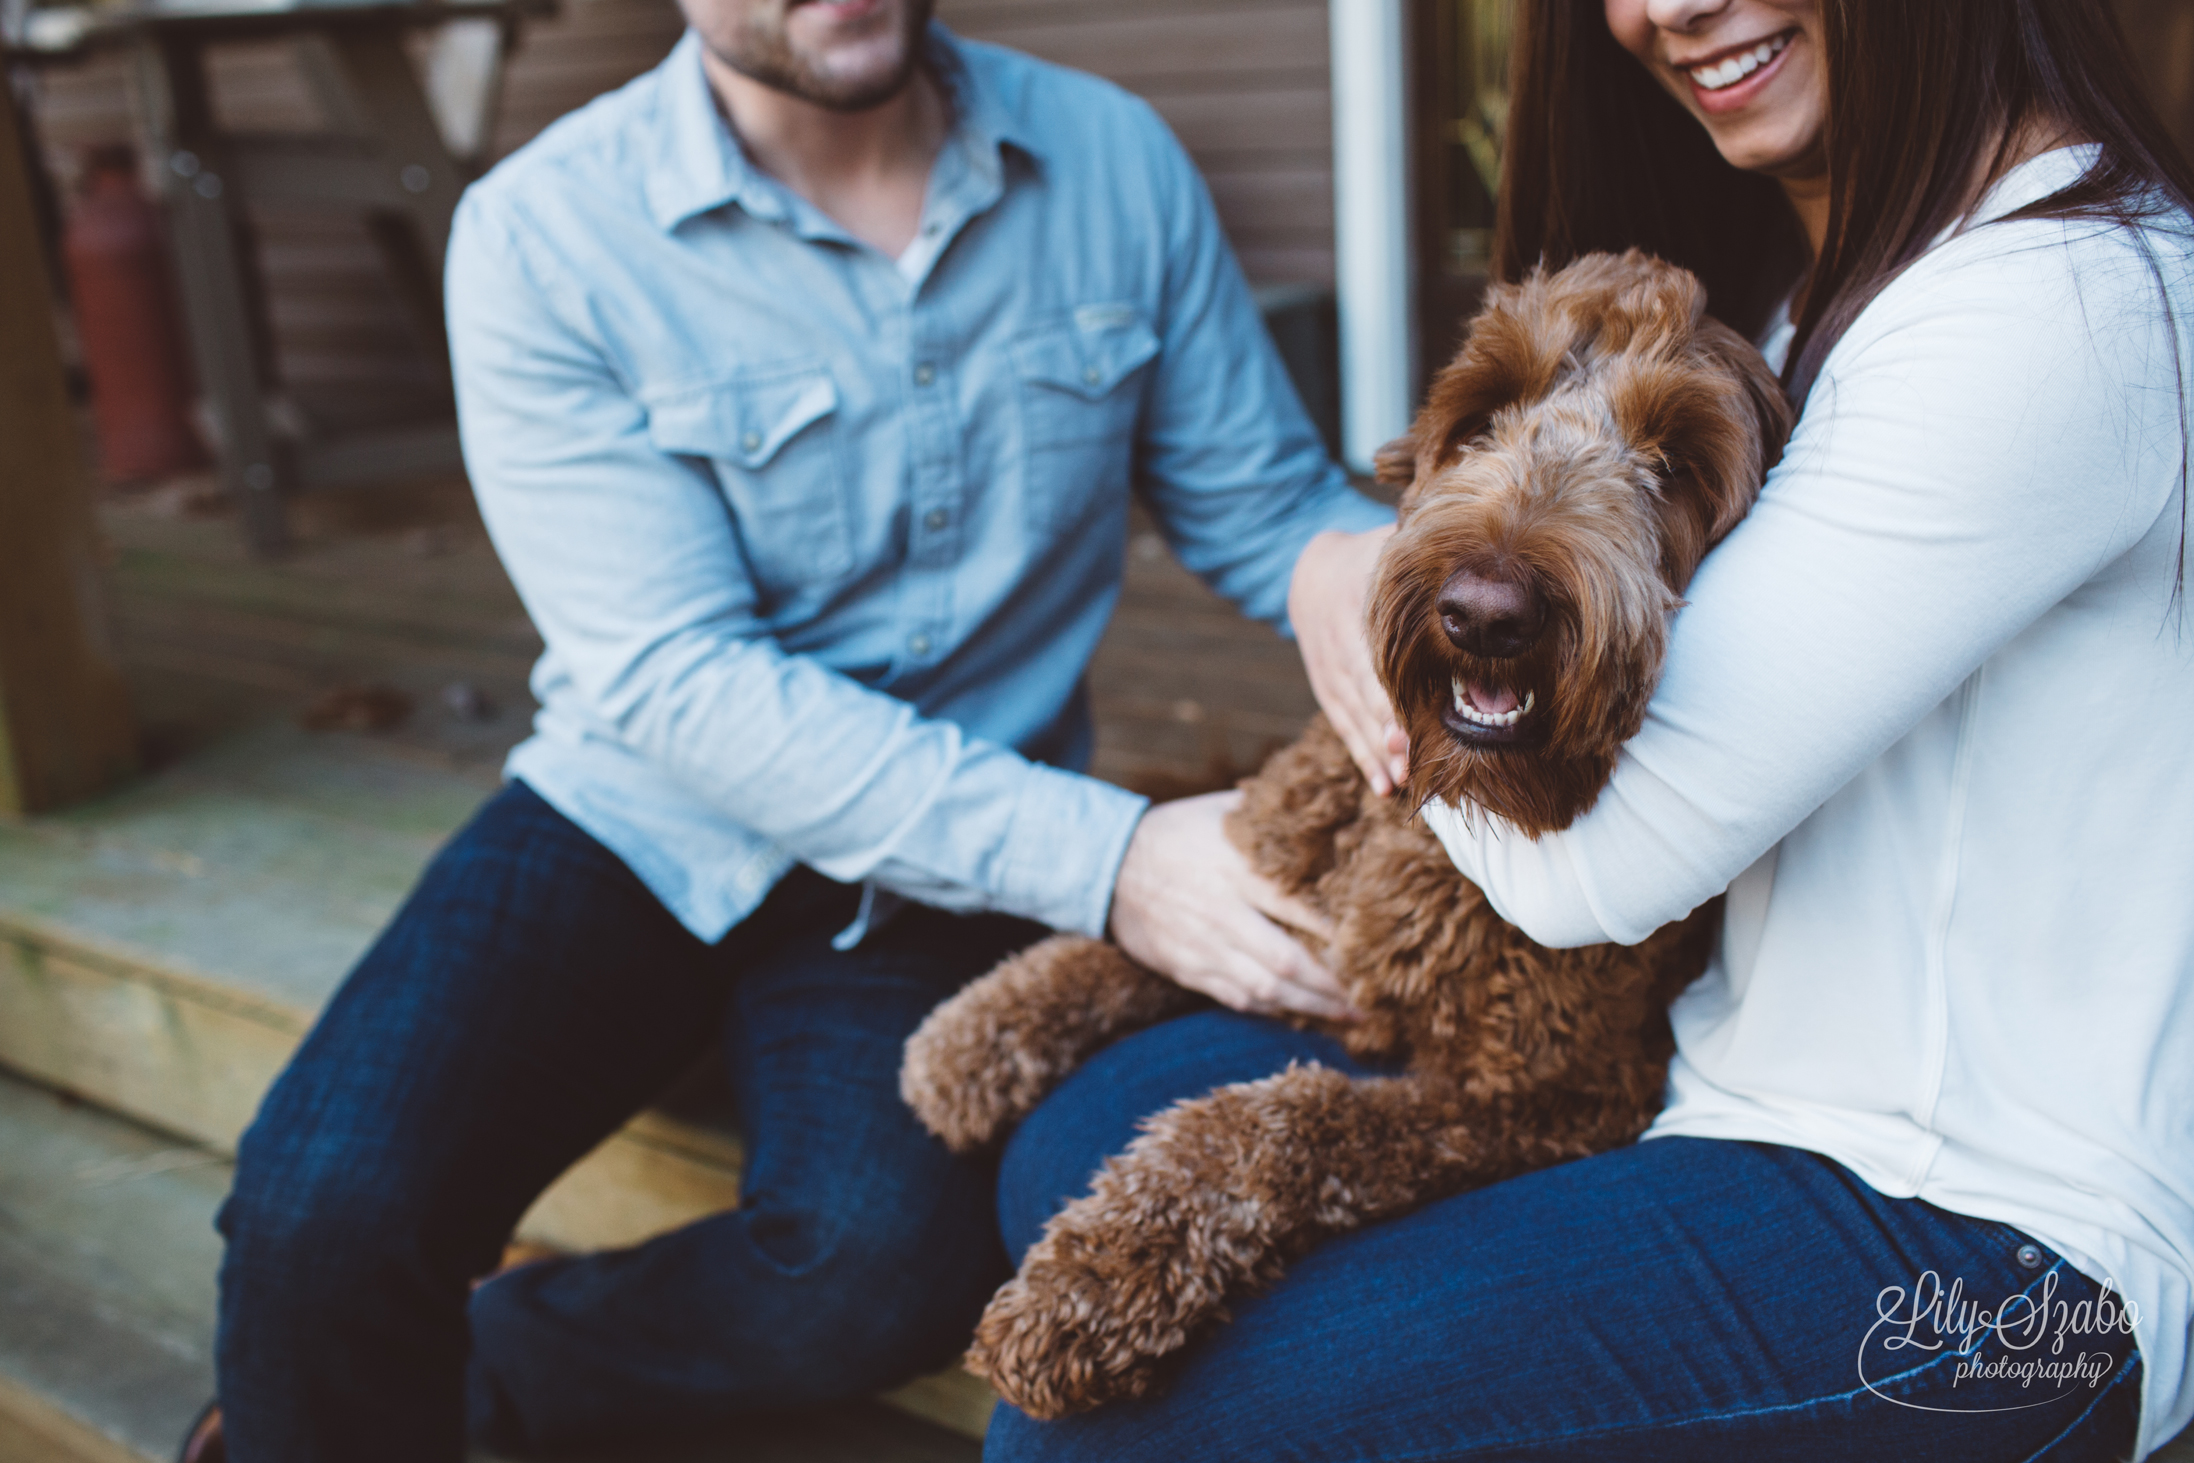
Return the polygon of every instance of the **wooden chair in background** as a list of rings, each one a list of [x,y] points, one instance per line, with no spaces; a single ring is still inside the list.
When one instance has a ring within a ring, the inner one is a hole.
[[[345,487],[459,466],[440,289],[441,266],[458,197],[482,160],[505,61],[524,19],[549,12],[553,0],[131,0],[127,3],[32,11],[25,32],[28,50],[55,60],[95,47],[127,47],[134,59],[144,142],[166,204],[183,308],[221,473],[254,551],[278,555],[290,540],[283,502],[295,492]],[[362,218],[439,390],[423,412],[398,421],[352,420],[289,399],[278,382],[265,296],[252,253],[248,214],[255,204],[351,211]],[[226,130],[219,122],[207,61],[209,50],[226,42],[270,39],[289,43],[325,126],[311,133],[250,133]],[[437,27],[422,78],[405,45],[408,32]]]

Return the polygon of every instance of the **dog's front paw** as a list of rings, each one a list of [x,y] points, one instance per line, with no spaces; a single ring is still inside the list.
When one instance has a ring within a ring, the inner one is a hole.
[[[988,1381],[1002,1399],[1034,1419],[1052,1420],[1150,1391],[1158,1357],[1141,1351],[1135,1329],[1092,1274],[1066,1275],[1057,1267],[1038,1266],[1009,1281],[992,1300],[980,1322],[966,1361],[969,1370]]]
[[[1016,1064],[1011,1061],[1011,1030],[1001,1028],[993,992],[985,990],[986,976],[932,1012],[906,1044],[900,1078],[900,1093],[924,1127],[957,1153],[973,1153],[995,1144],[1035,1103],[1042,1091],[1016,1079]]]
[[[1020,1273],[995,1295],[978,1326],[968,1368],[988,1380],[1005,1400],[1036,1419],[1053,1419],[1150,1392],[1159,1380],[1161,1363],[1222,1314],[1223,1280],[1214,1267],[1195,1264],[1184,1250],[1184,1214],[1158,1215],[1147,1205],[1124,1209],[1101,1177],[1098,1191],[1061,1211],[1026,1257]]]
[[[1153,1023],[1194,1000],[1179,987],[1135,965],[1113,946],[1078,936],[1056,936],[1012,956],[933,1011],[906,1044],[900,1092],[925,1126],[958,1153],[989,1147],[1032,1110],[1086,1056],[1121,1031]]]

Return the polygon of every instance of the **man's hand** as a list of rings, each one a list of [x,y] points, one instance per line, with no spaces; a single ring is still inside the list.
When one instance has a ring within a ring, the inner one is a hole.
[[[1237,1010],[1265,1014],[1288,1010],[1345,1021],[1354,1015],[1336,978],[1279,925],[1285,924],[1331,939],[1331,924],[1254,873],[1225,833],[1222,821],[1242,796],[1234,790],[1165,804],[1146,811],[1134,832],[1117,878],[1110,921],[1113,938],[1133,959],[1179,983]]]
[[[1408,744],[1375,671],[1366,631],[1368,596],[1379,551],[1395,530],[1390,525],[1360,533],[1324,532],[1312,539],[1300,556],[1291,577],[1288,610],[1315,697],[1377,795],[1384,797],[1406,778]]]

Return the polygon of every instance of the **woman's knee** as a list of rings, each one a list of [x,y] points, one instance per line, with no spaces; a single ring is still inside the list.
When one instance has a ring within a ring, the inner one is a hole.
[[[1130,1035],[1095,1055],[1037,1108],[1007,1142],[999,1179],[998,1218],[1010,1254],[1018,1257],[1035,1241],[1044,1223],[1063,1205],[1082,1194],[1105,1159],[1124,1150],[1147,1116],[1222,1085],[1265,1078],[1296,1062],[1314,1062],[1359,1074],[1369,1072],[1331,1038],[1264,1018],[1217,1009],[1181,1017]]]
[[[1105,1411],[1051,1422],[1036,1421],[1003,1402],[995,1408],[984,1440],[983,1463],[1114,1463],[1121,1458],[1186,1458],[1196,1456],[1194,1443],[1181,1443],[1188,1451],[1175,1451],[1176,1445],[1165,1440],[1162,1430],[1134,1429],[1134,1436],[1123,1437]]]

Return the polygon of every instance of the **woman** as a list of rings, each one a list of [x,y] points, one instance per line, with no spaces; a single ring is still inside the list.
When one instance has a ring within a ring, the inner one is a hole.
[[[1763,333],[1804,416],[1758,507],[1698,573],[1652,713],[1598,807],[1564,834],[1533,841],[1428,809],[1458,866],[1542,942],[1634,941],[1727,888],[1729,916],[1714,966],[1678,1003],[1669,1108],[1641,1144],[1455,1198],[1323,1246],[1185,1355],[1166,1396],[1043,1425],[1001,1409],[988,1448],[993,1459],[2102,1459],[2144,1455],[2188,1423],[2194,1237],[2194,620],[2184,602],[2188,393],[2180,318],[2194,309],[2188,170],[2131,89],[2129,60],[2094,0],[1523,0],[1499,261],[1504,275],[1591,249],[1642,246],[1699,271],[1724,319]],[[1339,1051],[1274,1023],[1224,1012],[1171,1023],[1104,1052],[1024,1125],[1004,1159],[1000,1214],[1016,1252],[1146,1113],[1188,1094]]]

